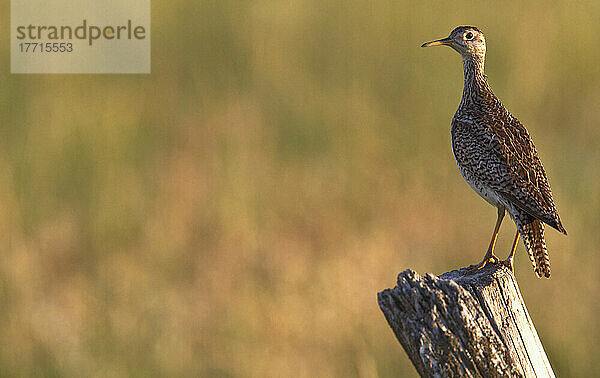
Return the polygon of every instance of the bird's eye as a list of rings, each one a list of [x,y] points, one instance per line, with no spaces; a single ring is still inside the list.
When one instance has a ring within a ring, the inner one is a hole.
[[[471,32],[469,32],[465,34],[465,40],[469,40],[473,39],[473,33]]]

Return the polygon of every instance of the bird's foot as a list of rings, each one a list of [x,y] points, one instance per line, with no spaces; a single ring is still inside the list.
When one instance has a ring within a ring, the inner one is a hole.
[[[512,272],[514,273],[514,270],[513,259],[514,258],[510,257],[505,260],[500,261],[500,264],[506,267]]]
[[[497,257],[492,254],[488,257],[487,255],[479,264],[469,267],[470,273],[474,273],[485,267],[489,264],[496,264],[500,261]]]

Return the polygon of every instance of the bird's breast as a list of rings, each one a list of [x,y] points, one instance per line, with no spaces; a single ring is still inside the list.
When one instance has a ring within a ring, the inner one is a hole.
[[[487,173],[485,165],[485,156],[481,156],[482,152],[482,148],[477,148],[475,140],[473,140],[473,133],[475,132],[476,124],[472,119],[464,118],[459,119],[455,117],[452,122],[451,133],[452,150],[458,167],[461,174],[470,187],[485,200],[492,205],[498,207],[501,203],[498,194],[492,189],[480,178]],[[475,170],[480,174],[474,174]]]
[[[458,168],[461,174],[465,180],[474,191],[487,202],[496,207],[503,205],[501,200],[499,196],[496,192],[473,175],[471,173],[468,169],[466,169],[457,161]]]

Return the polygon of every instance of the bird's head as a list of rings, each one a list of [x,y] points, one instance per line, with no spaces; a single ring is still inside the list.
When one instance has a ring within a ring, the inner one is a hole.
[[[485,58],[486,46],[484,34],[478,28],[471,26],[459,26],[454,29],[447,38],[440,39],[425,43],[420,47],[428,47],[433,46],[446,45],[451,47],[462,55],[464,59],[477,59],[482,61]]]

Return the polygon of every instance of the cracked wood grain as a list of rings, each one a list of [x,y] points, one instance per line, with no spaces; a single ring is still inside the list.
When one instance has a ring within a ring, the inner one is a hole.
[[[396,288],[384,290],[378,294],[379,305],[395,335],[405,350],[419,374],[424,377],[555,377],[525,305],[513,273],[504,267],[491,264],[474,274],[469,274],[466,268],[445,273],[439,277],[429,274],[422,276],[409,269],[399,274]]]

